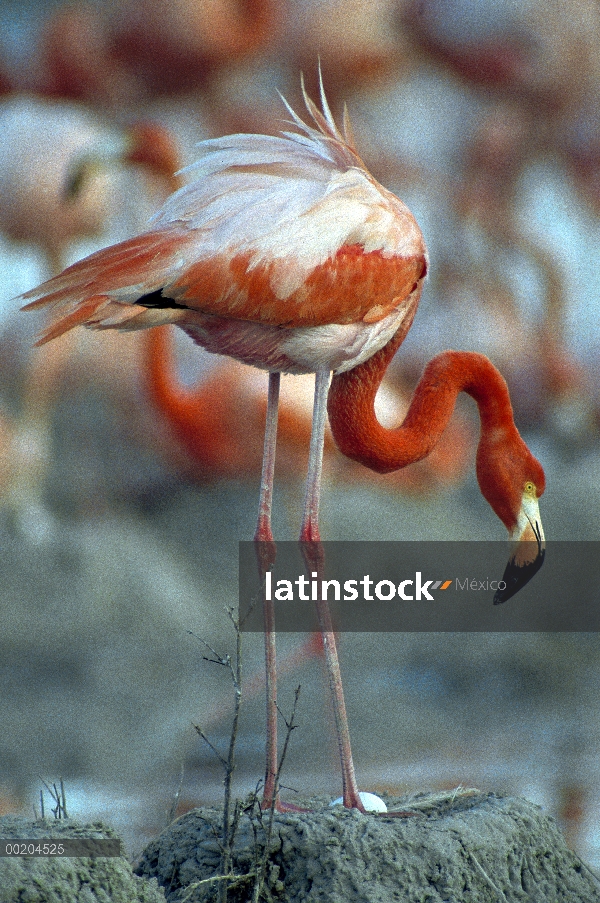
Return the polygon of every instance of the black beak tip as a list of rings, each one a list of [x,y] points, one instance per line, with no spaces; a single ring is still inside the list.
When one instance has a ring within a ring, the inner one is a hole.
[[[529,582],[535,574],[539,571],[543,564],[545,556],[545,549],[540,549],[539,553],[533,561],[523,566],[519,566],[515,563],[514,558],[509,561],[506,568],[501,582],[505,584],[504,589],[497,591],[494,596],[493,603],[495,605],[502,604],[513,596]]]

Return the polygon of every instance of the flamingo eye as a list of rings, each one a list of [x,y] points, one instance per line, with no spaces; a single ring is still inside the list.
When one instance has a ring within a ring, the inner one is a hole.
[[[534,483],[530,481],[526,481],[524,488],[524,494],[530,496],[537,497],[536,487]]]

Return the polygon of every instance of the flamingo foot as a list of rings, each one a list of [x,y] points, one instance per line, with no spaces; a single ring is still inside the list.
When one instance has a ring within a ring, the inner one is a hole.
[[[309,808],[296,805],[296,804],[284,802],[277,800],[275,807],[275,811],[281,813],[304,813],[314,811]]]
[[[278,794],[273,807],[275,812],[281,813],[292,812],[309,812],[314,810],[291,803],[281,802]],[[266,787],[261,804],[261,809],[264,811],[269,811],[273,804],[273,792],[268,792]]]

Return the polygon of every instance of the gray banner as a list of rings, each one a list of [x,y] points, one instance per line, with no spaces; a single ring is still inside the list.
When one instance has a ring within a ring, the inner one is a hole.
[[[305,556],[299,542],[282,542],[259,550],[253,541],[240,543],[240,617],[243,631],[263,632],[263,599],[266,594],[273,603],[277,632],[310,632],[318,629],[314,600],[327,598],[335,631],[363,632],[530,631],[600,631],[600,542],[555,542],[547,545],[544,565],[518,593],[502,604],[493,604],[510,554],[506,542],[330,542],[306,545]],[[261,587],[257,551],[262,551],[263,570],[269,564]]]
[[[113,858],[122,856],[121,841],[117,838],[102,838],[70,837],[62,835],[56,838],[0,839],[0,857],[13,858],[31,857],[38,858],[83,858],[100,857]]]

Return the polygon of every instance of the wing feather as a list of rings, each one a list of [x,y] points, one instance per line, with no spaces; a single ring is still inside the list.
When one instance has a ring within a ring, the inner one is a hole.
[[[354,150],[347,113],[340,133],[326,100],[321,79],[321,111],[301,87],[312,124],[307,124],[286,104],[298,132],[279,136],[233,135],[200,143],[200,160],[186,170],[197,178],[174,194],[154,218],[150,231],[87,257],[24,296],[28,308],[53,307],[53,318],[42,340],[47,340],[83,322],[95,328],[136,329],[172,321],[185,325],[207,315],[285,327],[323,325],[329,323],[374,322],[387,316],[421,280],[426,268],[426,252],[420,230],[406,206],[374,180]],[[160,293],[166,304],[145,303],[143,297]]]

